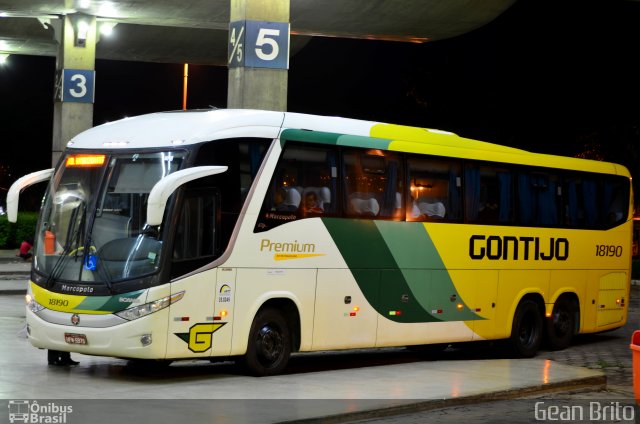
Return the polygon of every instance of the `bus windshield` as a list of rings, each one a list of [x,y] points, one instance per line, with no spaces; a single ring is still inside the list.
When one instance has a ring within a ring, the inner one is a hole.
[[[184,158],[184,152],[156,152],[111,155],[99,154],[69,154],[57,171],[43,204],[40,225],[37,235],[34,269],[47,276],[49,282],[54,280],[104,283],[109,285],[113,282],[140,277],[157,271],[162,252],[162,242],[158,230],[146,228],[146,205],[150,190],[160,179],[179,169]]]

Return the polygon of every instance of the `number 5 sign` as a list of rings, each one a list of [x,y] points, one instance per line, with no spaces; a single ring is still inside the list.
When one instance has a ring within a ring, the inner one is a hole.
[[[246,21],[230,22],[229,32],[228,61],[229,67],[242,67],[288,69],[289,61],[289,24],[280,22]]]
[[[71,102],[94,103],[94,91],[95,71],[89,70],[63,69],[62,78],[62,102]]]

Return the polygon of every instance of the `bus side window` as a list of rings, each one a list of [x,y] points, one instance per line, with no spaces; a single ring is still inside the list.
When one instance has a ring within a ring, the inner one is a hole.
[[[272,178],[259,215],[254,232],[262,232],[301,218],[336,215],[337,170],[335,150],[334,146],[305,145],[289,142],[285,147],[280,157]]]
[[[630,184],[628,178],[612,176],[595,177],[593,174],[589,175],[576,173],[568,175],[564,180],[565,202],[565,223],[568,227],[594,229],[603,229],[612,227],[626,221],[628,213]]]
[[[607,177],[604,182],[604,202],[603,206],[606,219],[606,227],[609,228],[613,226],[618,225],[626,221],[629,209],[629,197],[630,183],[628,178],[618,177]]]
[[[518,173],[517,184],[519,219],[519,224],[524,225],[553,227],[559,225],[559,200],[558,179],[556,175],[523,169]]]
[[[574,174],[565,178],[563,191],[565,193],[565,223],[568,227],[579,228],[598,228],[600,219],[599,209],[597,205],[598,189],[596,180],[578,174]]]
[[[213,188],[186,190],[182,204],[179,221],[175,231],[171,273],[171,277],[174,278],[192,271],[212,261],[219,252],[218,239],[219,231],[215,231],[219,220],[219,191]]]
[[[352,217],[381,218],[403,220],[403,180],[400,156],[396,153],[374,149],[347,149],[343,152],[344,200],[346,215]]]
[[[462,179],[460,162],[453,159],[439,159],[422,156],[413,156],[408,159],[408,167],[410,187],[409,191],[410,201],[407,206],[407,219],[420,221],[431,220],[451,220],[455,221],[460,219],[462,207],[461,202],[461,187]]]
[[[467,164],[465,171],[465,207],[467,220],[473,222],[499,224],[508,224],[513,222],[514,215],[513,210],[513,177],[510,169],[490,166],[479,166],[475,164]]]

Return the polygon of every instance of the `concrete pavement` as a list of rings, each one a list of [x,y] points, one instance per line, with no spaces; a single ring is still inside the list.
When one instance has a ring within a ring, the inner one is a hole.
[[[24,294],[26,290],[26,285],[29,278],[31,262],[25,261],[21,258],[16,256],[18,249],[13,250],[0,250],[0,295],[13,294]]]

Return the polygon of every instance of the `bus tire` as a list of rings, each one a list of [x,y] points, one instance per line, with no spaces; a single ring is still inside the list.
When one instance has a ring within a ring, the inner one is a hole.
[[[274,309],[268,308],[258,312],[252,324],[249,336],[247,351],[243,359],[243,364],[249,373],[256,376],[264,376],[275,375],[281,373],[287,365],[291,351],[291,334],[286,321],[280,312]]]
[[[514,316],[510,342],[513,353],[518,357],[530,358],[536,355],[542,341],[543,325],[541,314],[538,305],[532,300],[526,299],[521,301],[517,308]]]
[[[573,337],[576,325],[576,309],[575,304],[571,299],[565,298],[559,298],[554,305],[551,317],[546,320],[546,327],[547,343],[550,350],[561,350],[567,348],[570,344]]]

